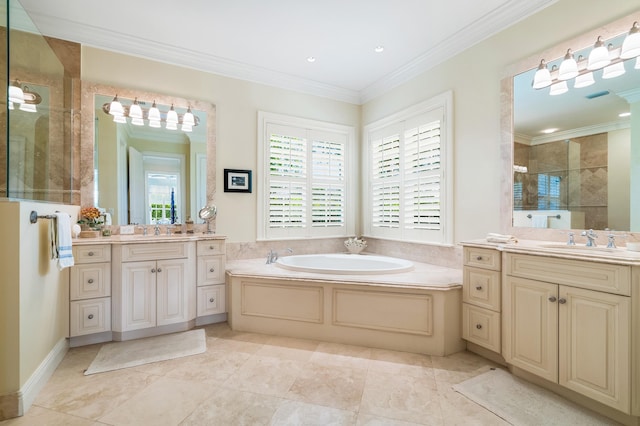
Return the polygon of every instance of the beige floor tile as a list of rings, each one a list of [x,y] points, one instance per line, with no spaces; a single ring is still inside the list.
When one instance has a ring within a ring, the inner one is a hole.
[[[87,419],[63,413],[61,413],[34,405],[28,411],[26,415],[16,418],[4,421],[0,421],[0,425],[5,426],[32,426],[36,425],[40,426],[44,425],[49,426],[95,426],[100,425],[100,423]]]
[[[373,349],[371,353],[371,359],[369,362],[369,370],[394,374],[406,375],[416,377],[426,377],[430,379],[434,379],[434,370],[433,372],[431,357],[427,355],[377,349]]]
[[[376,416],[369,414],[364,413],[360,413],[358,416],[356,426],[419,426],[420,423],[407,422],[395,419],[390,419]]]
[[[224,337],[221,337],[212,339],[207,337],[207,349],[234,352],[242,352],[250,354],[254,354],[263,347],[263,343],[259,343],[251,342],[235,339]]]
[[[363,347],[342,344],[321,342],[310,359],[311,362],[323,365],[327,365],[339,367],[343,367],[356,368],[366,370],[368,369],[372,349]]]
[[[274,414],[284,400],[280,398],[262,395],[254,393],[220,388],[198,406],[180,425],[185,426],[220,425],[269,425]]]
[[[470,352],[465,351],[442,357],[432,356],[432,360],[436,381],[449,382],[447,383],[456,384],[485,372],[492,368],[497,366],[495,363]]]
[[[273,357],[305,362],[309,360],[314,353],[314,350],[318,343],[307,345],[308,349],[303,347],[306,345],[301,344],[295,345],[295,341],[288,344],[283,344],[284,342],[277,343],[277,341],[270,341],[261,347],[256,353],[256,355],[263,356]],[[292,347],[294,346],[300,346],[298,347]]]
[[[162,377],[143,390],[107,414],[103,416],[98,420],[111,425],[149,425],[160,426],[165,425],[172,426],[178,424],[192,413],[200,403],[211,395],[215,389],[208,385]]]
[[[274,415],[272,419],[271,425],[278,426],[327,426],[329,425],[342,426],[356,425],[356,413],[347,410],[343,410],[296,401],[285,401],[279,408]]]
[[[345,367],[325,366],[309,363],[292,385],[290,390],[287,394],[287,398],[304,401],[310,403],[353,411],[357,411],[362,397],[366,376],[366,370]]]
[[[254,355],[242,365],[238,371],[233,374],[225,381],[224,386],[233,389],[247,391],[274,396],[285,396],[288,391],[303,369],[305,364],[298,361],[261,356]]]
[[[437,388],[435,381],[428,379],[396,374],[380,373],[369,370],[360,407],[360,412],[382,417],[416,423],[434,425],[443,425]]]
[[[437,383],[440,406],[445,426],[507,426],[510,424],[488,410],[465,397],[465,396],[453,390],[450,383],[442,382]]]

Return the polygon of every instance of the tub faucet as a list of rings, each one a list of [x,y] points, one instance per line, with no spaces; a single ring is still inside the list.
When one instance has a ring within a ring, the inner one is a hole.
[[[159,236],[160,234],[160,225],[156,223],[154,226],[154,234],[155,236]]]
[[[589,229],[591,230],[581,232],[583,233],[580,234],[587,237],[587,241],[586,246],[589,247],[595,247],[598,245],[597,244],[595,240],[597,238],[597,234],[592,230],[594,229]]]
[[[270,250],[267,255],[266,265],[267,264],[271,264],[277,261],[278,257],[278,253],[271,249]]]

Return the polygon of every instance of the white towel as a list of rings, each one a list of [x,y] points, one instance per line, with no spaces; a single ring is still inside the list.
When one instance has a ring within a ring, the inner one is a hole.
[[[547,228],[548,226],[548,216],[546,215],[532,215],[532,227],[537,228]]]
[[[72,239],[70,218],[69,214],[58,212],[54,214],[56,218],[53,222],[52,228],[54,228],[51,236],[52,240],[52,258],[57,259],[58,270],[60,270],[74,265],[74,260],[72,252]]]
[[[487,242],[498,243],[506,244],[507,243],[517,243],[517,238],[511,235],[505,234],[492,233],[488,233],[486,238]]]

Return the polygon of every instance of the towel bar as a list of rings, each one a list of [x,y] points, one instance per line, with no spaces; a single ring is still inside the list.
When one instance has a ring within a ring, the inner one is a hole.
[[[561,215],[559,214],[555,215],[547,215],[547,217],[555,218],[557,219],[561,219]],[[533,215],[529,214],[528,213],[527,218],[531,219]]]
[[[38,219],[54,219],[57,217],[54,215],[40,215],[35,211],[31,211],[30,214],[30,223],[33,224],[37,223]]]

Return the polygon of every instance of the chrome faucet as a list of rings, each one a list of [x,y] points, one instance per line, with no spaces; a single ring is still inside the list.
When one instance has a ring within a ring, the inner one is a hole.
[[[596,241],[594,240],[597,238],[597,234],[592,230],[594,229],[589,229],[591,230],[581,232],[583,233],[580,234],[587,237],[587,240],[586,247],[596,247],[597,245]]]
[[[270,250],[267,255],[266,265],[267,264],[271,264],[277,261],[278,257],[278,253],[271,249]]]
[[[160,225],[156,223],[154,226],[154,234],[155,236],[159,236],[160,234]]]
[[[611,234],[608,235],[608,239],[607,248],[617,248],[615,241],[615,235],[611,233]]]
[[[576,245],[574,237],[575,234],[573,232],[569,232],[568,235],[569,239],[568,240],[567,245],[572,246]]]

